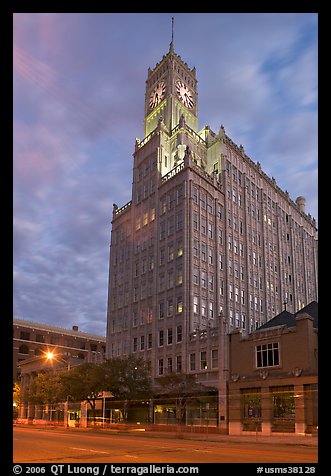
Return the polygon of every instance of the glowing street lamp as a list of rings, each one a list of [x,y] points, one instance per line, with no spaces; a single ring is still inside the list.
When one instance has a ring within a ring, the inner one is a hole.
[[[67,370],[69,371],[71,367],[70,368],[70,364],[69,359],[67,360],[64,359],[55,354],[51,351],[47,351],[45,354],[46,359],[51,362],[55,361],[58,362],[62,362],[66,364],[67,366]]]

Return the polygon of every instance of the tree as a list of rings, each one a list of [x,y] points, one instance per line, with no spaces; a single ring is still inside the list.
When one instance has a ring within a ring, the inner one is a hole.
[[[28,401],[35,404],[45,404],[47,403],[51,404],[56,403],[63,401],[63,387],[62,389],[60,374],[53,374],[41,372],[35,377],[29,385],[28,390]]]
[[[191,374],[175,373],[170,373],[157,378],[157,386],[155,390],[158,395],[173,398],[176,404],[176,419],[179,424],[185,423],[186,410],[188,399],[192,397],[198,398],[204,395],[208,392],[217,390],[213,387],[207,387],[204,385],[197,382],[195,376]]]
[[[16,419],[18,415],[18,409],[20,401],[20,385],[16,382],[14,382],[13,387],[13,418]]]
[[[104,390],[111,391],[115,399],[123,402],[123,414],[125,419],[127,419],[128,410],[131,403],[135,400],[149,399],[152,395],[151,379],[146,364],[144,360],[131,355],[127,359],[119,358],[113,358],[108,360],[103,364],[104,376]]]
[[[73,368],[69,371],[61,372],[60,377],[60,381],[62,389],[62,399],[66,394],[66,398],[70,398],[75,401],[86,401],[90,405],[93,421],[95,421],[95,416],[96,400],[102,396],[102,391],[105,390],[104,385],[104,373],[102,365],[91,363],[84,363]]]

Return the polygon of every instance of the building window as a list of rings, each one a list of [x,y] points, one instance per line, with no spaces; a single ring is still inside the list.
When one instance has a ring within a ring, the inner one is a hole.
[[[200,192],[200,205],[202,209],[206,209],[206,196],[205,192]]]
[[[207,362],[206,351],[201,351],[200,354],[200,368],[201,370],[205,370],[209,367],[207,367]]]
[[[196,361],[195,357],[195,353],[191,353],[193,354],[190,354],[190,371],[194,371],[196,370],[195,359]]]
[[[167,333],[167,344],[170,345],[172,344],[173,340],[173,333],[172,328],[168,328]]]
[[[30,334],[29,332],[21,331],[20,334],[20,339],[23,340],[30,340]]]
[[[211,354],[211,366],[214,370],[214,368],[218,368],[218,349],[212,349]]]
[[[195,204],[198,204],[198,192],[197,188],[193,187],[193,200]]]
[[[206,218],[202,217],[201,220],[201,232],[202,234],[206,234]]]
[[[181,297],[177,297],[177,313],[182,313],[183,309],[183,298],[180,296]]]
[[[248,431],[253,429],[261,431],[261,421],[259,420],[262,416],[261,397],[261,388],[248,388],[241,390],[241,409],[242,417],[243,429]]]
[[[272,428],[279,431],[283,430],[288,431],[294,431],[295,423],[295,398],[293,388],[293,386],[282,386],[278,387],[270,387],[272,398]]]
[[[194,296],[193,304],[194,314],[198,314],[199,311],[198,298],[197,296]]]
[[[171,236],[173,234],[174,230],[174,217],[170,217],[168,220],[168,233],[167,231],[168,236]]]
[[[167,306],[167,316],[171,316],[173,313],[173,299],[169,298],[171,299],[168,299]]]
[[[29,354],[29,349],[27,345],[22,345],[19,347],[19,351],[17,351],[21,354],[25,354],[25,355]],[[27,340],[26,338],[25,340]]]
[[[170,356],[167,360],[167,371],[168,373],[172,373],[173,367],[173,362],[171,357]]]
[[[201,243],[201,257],[202,261],[206,261],[206,245],[205,243]]]
[[[138,341],[137,337],[134,337],[133,340],[133,352],[136,352],[137,350],[138,345]]]
[[[160,302],[159,305],[159,318],[164,318],[165,312],[164,306],[165,308],[164,302]]]
[[[160,359],[159,362],[159,375],[163,375],[164,370],[164,366],[163,359]]]
[[[182,358],[181,356],[177,356],[176,359],[176,370],[177,372],[181,372],[182,370]]]
[[[178,326],[177,327],[177,334],[176,338],[178,343],[182,341],[182,326],[180,325]]]
[[[150,349],[152,348],[152,333],[149,333],[148,336],[148,340],[147,344],[149,350]]]
[[[202,288],[206,288],[207,282],[207,276],[206,272],[202,271],[201,274],[201,284]]]
[[[257,368],[270,367],[279,366],[279,342],[274,342],[272,343],[264,344],[256,346],[256,364]]]
[[[161,330],[159,332],[159,346],[163,346],[164,342],[164,332],[165,331]]]
[[[141,351],[145,349],[145,336],[142,335],[140,338],[140,349]]]
[[[202,299],[201,302],[201,313],[202,317],[206,318],[207,316],[207,305],[206,300]]]
[[[163,265],[165,262],[165,250],[166,249],[162,248],[160,250],[160,265]]]

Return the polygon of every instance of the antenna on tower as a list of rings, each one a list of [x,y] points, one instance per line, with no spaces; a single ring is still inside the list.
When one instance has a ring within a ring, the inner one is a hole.
[[[173,43],[174,37],[174,17],[172,17],[172,32],[171,36],[170,51],[174,51],[174,47]]]

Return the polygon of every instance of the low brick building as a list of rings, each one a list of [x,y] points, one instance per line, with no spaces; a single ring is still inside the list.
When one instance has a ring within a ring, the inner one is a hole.
[[[318,367],[317,363],[318,343],[318,303],[314,301],[295,314],[284,311],[279,314],[248,336],[243,337],[239,331],[232,332],[229,336],[229,354],[230,376],[228,384],[229,418],[229,434],[239,434],[253,432],[259,432],[264,435],[279,432],[298,434],[314,433],[317,429]]]

